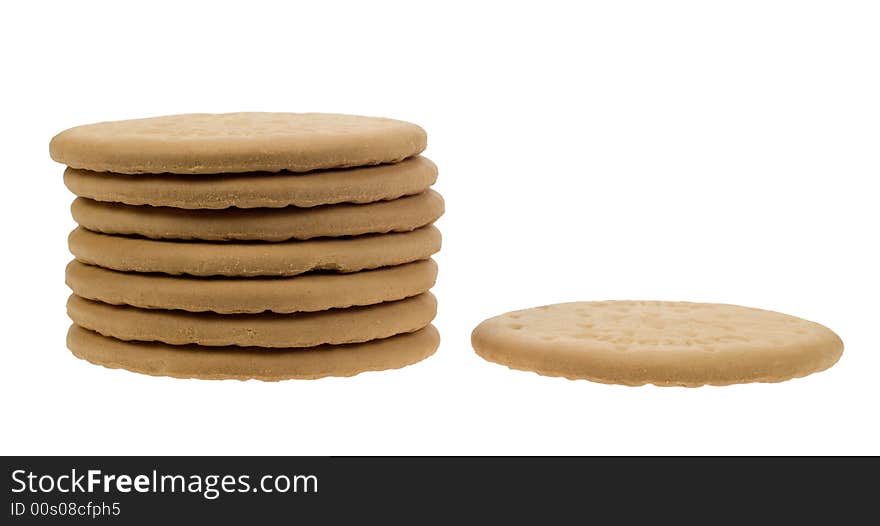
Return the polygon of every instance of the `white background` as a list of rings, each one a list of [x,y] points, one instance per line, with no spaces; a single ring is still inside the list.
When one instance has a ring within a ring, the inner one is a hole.
[[[877,2],[827,1],[615,2],[336,3],[168,2],[6,2],[0,15],[2,50],[3,276],[2,454],[879,454],[880,438],[876,404],[880,398],[878,209],[880,164],[880,13]],[[61,182],[62,168],[47,157],[50,136],[70,126],[98,121],[176,113],[250,110],[337,112],[388,116],[417,122],[430,133],[427,154],[442,169],[437,188],[447,200],[437,297],[442,345],[435,357],[410,368],[343,379],[273,383],[182,381],[107,370],[76,359],[65,349],[67,289],[63,282],[71,196]],[[696,389],[610,386],[519,373],[481,360],[470,350],[469,332],[482,319],[509,310],[562,301],[600,299],[662,299],[726,302],[777,310],[823,323],[839,333],[847,345],[842,361],[827,372],[781,384]]]

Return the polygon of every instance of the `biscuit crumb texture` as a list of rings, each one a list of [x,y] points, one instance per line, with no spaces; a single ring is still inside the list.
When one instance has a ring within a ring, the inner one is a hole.
[[[472,343],[477,354],[486,359],[515,369],[532,371],[543,375],[635,386],[647,384],[690,387],[757,382],[777,382],[800,377],[829,368],[838,361],[843,351],[842,340],[829,329],[816,323],[772,311],[722,304],[652,301],[605,301],[564,303],[511,312],[484,321],[472,332]]]

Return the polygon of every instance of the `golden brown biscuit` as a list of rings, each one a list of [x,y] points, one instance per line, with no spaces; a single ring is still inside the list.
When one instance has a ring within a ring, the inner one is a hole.
[[[75,168],[102,172],[203,174],[287,170],[296,172],[397,162],[425,150],[427,139],[424,130],[417,125],[392,119],[333,114],[307,113],[229,113],[225,114],[189,114],[99,123],[75,127],[59,133],[50,142],[50,155],[54,160]]]
[[[431,259],[401,265],[347,274],[314,273],[292,277],[212,278],[181,277],[158,274],[120,272],[72,261],[66,268],[66,282],[77,296],[116,305],[129,305],[142,308],[177,309],[193,312],[211,311],[225,314],[271,312],[284,313],[309,312],[366,305],[402,299],[426,292],[433,286],[437,275],[437,264]]]
[[[343,203],[355,203],[360,204],[393,199],[426,191],[437,179],[437,166],[425,157],[417,156],[395,164],[301,173],[280,173],[258,172],[252,173],[204,175],[154,174],[133,175],[66,168],[63,181],[74,194],[98,201],[192,209],[255,208],[275,208],[293,206],[306,208],[321,205]]]
[[[103,336],[97,333],[72,325],[68,333],[67,344],[73,354],[94,364],[112,368],[119,368],[147,375],[181,378],[223,379],[276,381],[290,379],[313,379],[330,376],[352,376],[363,372],[401,368],[425,359],[435,352],[439,344],[439,334],[432,325],[418,331],[369,342],[335,346],[327,345],[302,349],[290,348],[272,350],[250,347],[204,347],[193,345],[175,346],[154,342],[127,342]]]
[[[246,276],[292,276],[311,271],[325,270],[346,273],[407,263],[428,258],[440,249],[442,235],[434,226],[428,226],[410,232],[368,235],[346,238],[325,238],[303,241],[290,241],[274,243],[247,243],[156,240],[96,233],[80,227],[71,232],[68,241],[70,250],[78,261],[115,270],[142,272],[158,272],[175,275],[248,277]]]
[[[347,344],[379,339],[424,328],[432,321],[436,313],[436,299],[429,292],[406,299],[361,307],[334,309],[311,313],[279,314],[271,313],[249,314],[219,314],[207,312],[195,313],[177,310],[144,309],[106,304],[70,295],[67,306],[68,314],[77,325],[120,340],[157,341],[174,345],[195,344],[206,346],[247,346],[276,348],[287,347],[309,347],[325,344]]]
[[[751,382],[776,382],[804,376],[830,367],[840,358],[844,346],[836,334],[822,325],[776,312],[730,305],[655,301],[609,301],[565,303],[511,312],[484,321],[472,332],[472,344],[477,353],[485,359],[516,369],[533,371],[543,375],[629,385],[654,384],[664,386],[724,385]]]
[[[432,223],[444,213],[444,201],[436,192],[429,190],[420,194],[394,200],[365,204],[341,204],[307,208],[290,207],[270,209],[266,208],[254,209],[190,210],[165,207],[137,206],[100,202],[77,197],[71,208],[75,221],[89,230],[111,234],[139,235],[155,239],[197,239],[215,241],[239,240],[282,241],[293,239],[305,240],[320,237],[355,236],[365,234],[410,231]]]

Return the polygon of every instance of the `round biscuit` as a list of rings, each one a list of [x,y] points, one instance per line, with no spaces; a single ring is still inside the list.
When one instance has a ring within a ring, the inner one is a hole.
[[[212,241],[284,241],[292,239],[306,240],[318,237],[337,237],[390,232],[408,232],[432,223],[444,213],[444,202],[438,193],[429,190],[423,193],[398,199],[365,204],[341,204],[307,208],[286,207],[278,208],[203,210],[190,210],[166,207],[138,206],[100,202],[79,197],[74,200],[71,209],[74,220],[89,230],[109,234],[138,235],[153,239],[196,239]]]
[[[425,131],[417,125],[393,119],[336,114],[245,112],[220,114],[187,114],[97,123],[70,128],[53,137],[50,143],[50,156],[56,161],[78,169],[132,174],[151,173],[207,174],[262,171],[273,172],[283,171],[304,172],[313,170],[393,163],[421,153],[428,143]]]
[[[257,172],[234,174],[185,175],[181,174],[124,174],[67,168],[64,173],[64,183],[75,195],[97,201],[191,209],[256,208],[277,208],[291,206],[305,208],[322,205],[342,203],[360,204],[393,199],[424,192],[437,180],[437,166],[425,157],[418,156],[393,164],[303,173],[281,173]]]
[[[429,259],[406,264],[347,274],[312,273],[291,277],[261,277],[239,278],[213,277],[182,277],[148,273],[120,272],[82,263],[75,260],[69,263],[66,270],[66,282],[75,294],[81,297],[115,305],[129,305],[142,308],[177,309],[193,312],[216,312],[224,314],[253,313],[268,311],[280,313],[309,312],[374,304],[402,299],[426,292],[433,286],[437,276],[437,264]]]
[[[248,277],[253,276],[291,276],[313,271],[330,271],[347,273],[407,263],[428,258],[441,248],[441,234],[433,225],[408,232],[368,235],[345,238],[322,238],[304,241],[289,241],[273,243],[249,243],[157,240],[97,233],[80,227],[71,232],[67,242],[77,261],[119,271],[156,272],[175,275]]]
[[[310,347],[325,344],[342,344],[363,342],[415,331],[429,325],[436,313],[436,299],[428,292],[410,298],[367,306],[307,313],[281,314],[270,313],[250,314],[219,314],[208,312],[195,313],[177,310],[144,309],[128,306],[106,304],[71,295],[67,304],[68,315],[78,326],[125,341],[157,341],[173,345],[194,344],[205,346],[247,346],[273,348],[294,347]]]
[[[844,345],[835,333],[819,324],[776,312],[732,305],[657,301],[608,301],[564,303],[506,313],[484,321],[472,332],[472,343],[476,352],[485,359],[516,369],[532,371],[545,375],[629,385],[653,384],[663,386],[723,385],[752,382],[776,382],[804,376],[831,367],[841,356]]]
[[[314,379],[331,376],[344,377],[356,375],[362,372],[395,369],[416,363],[432,355],[439,345],[439,332],[431,325],[412,333],[396,335],[385,339],[345,345],[325,345],[307,348],[289,348],[269,350],[251,347],[205,347],[194,345],[175,346],[156,342],[128,342],[108,337],[72,324],[67,337],[67,345],[75,356],[97,365],[149,375],[182,378],[278,381],[290,379]]]

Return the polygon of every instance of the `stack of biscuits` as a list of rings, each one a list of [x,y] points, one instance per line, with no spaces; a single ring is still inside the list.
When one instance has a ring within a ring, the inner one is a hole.
[[[148,374],[186,378],[274,380],[352,375],[365,371],[399,368],[431,356],[440,340],[432,323],[437,302],[430,292],[438,271],[431,256],[440,249],[441,236],[433,224],[445,210],[441,196],[429,188],[437,179],[437,166],[420,154],[426,147],[426,132],[415,124],[389,119],[330,114],[238,113],[233,114],[193,114],[92,124],[67,130],[51,139],[51,158],[66,165],[65,184],[76,196],[71,212],[79,226],[68,237],[75,260],[67,266],[66,281],[73,291],[67,310],[74,323],[68,334],[68,346],[75,355],[96,364]]]

